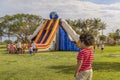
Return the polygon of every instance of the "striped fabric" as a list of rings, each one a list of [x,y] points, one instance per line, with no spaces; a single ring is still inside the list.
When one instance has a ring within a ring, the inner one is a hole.
[[[77,58],[78,62],[79,60],[83,60],[82,66],[81,67],[79,71],[83,71],[92,69],[92,65],[91,65],[94,57],[93,56],[93,50],[90,48],[85,48],[81,50],[78,55]]]

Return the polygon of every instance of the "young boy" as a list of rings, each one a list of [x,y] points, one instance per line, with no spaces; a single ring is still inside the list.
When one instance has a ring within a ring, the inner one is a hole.
[[[92,64],[91,66],[93,59],[93,50],[89,47],[93,45],[95,40],[94,39],[94,38],[91,34],[87,33],[84,34],[83,33],[80,37],[81,50],[78,54],[77,59],[77,65],[74,76],[76,79],[77,80],[92,80]]]
[[[104,48],[104,44],[102,42],[101,47],[101,52],[103,52]]]
[[[37,52],[36,43],[33,41],[31,44],[31,45],[33,48],[33,52],[36,53]]]
[[[31,46],[30,45],[29,52],[31,56],[33,52],[33,47]]]

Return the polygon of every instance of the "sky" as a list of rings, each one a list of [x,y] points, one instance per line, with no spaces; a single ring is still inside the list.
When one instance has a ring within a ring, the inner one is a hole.
[[[101,18],[107,25],[106,30],[104,30],[104,33],[107,34],[116,30],[116,29],[120,29],[120,5],[120,0],[0,0],[0,17],[2,17],[6,15],[11,15],[19,13],[26,13],[38,15],[43,17],[44,18],[48,18],[49,20],[49,13],[52,11],[56,11],[59,15],[60,18],[65,19],[79,19],[96,18]]]

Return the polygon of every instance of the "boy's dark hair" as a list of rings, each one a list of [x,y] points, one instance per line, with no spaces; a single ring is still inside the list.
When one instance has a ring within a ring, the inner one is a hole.
[[[89,33],[83,33],[85,34],[81,34],[79,38],[82,43],[83,41],[86,46],[90,46],[94,44],[95,41],[93,35]]]

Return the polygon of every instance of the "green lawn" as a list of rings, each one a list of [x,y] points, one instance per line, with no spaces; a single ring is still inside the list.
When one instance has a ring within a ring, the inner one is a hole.
[[[1,48],[0,51],[0,80],[74,80],[74,77],[73,77],[76,64],[76,60],[77,52],[41,52],[36,54],[32,56],[28,54],[17,55],[15,54],[7,54],[7,53],[4,48]],[[120,46],[116,46],[112,47],[105,47],[105,50],[102,54],[99,49],[96,50],[95,55],[95,59],[93,65],[94,72],[93,79],[94,80],[120,80]]]

